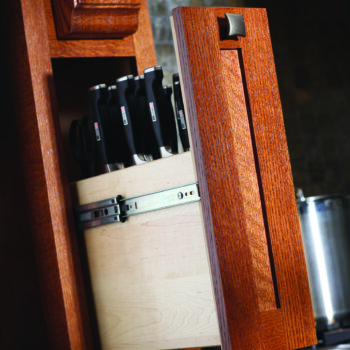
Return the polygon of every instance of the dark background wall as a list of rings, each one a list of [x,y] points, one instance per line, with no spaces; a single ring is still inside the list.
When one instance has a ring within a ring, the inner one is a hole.
[[[237,1],[231,0],[181,1],[171,0],[165,1],[149,0],[149,4],[156,47],[158,62],[171,72],[177,70],[172,47],[172,42],[168,17],[172,8],[177,6],[194,5],[206,6],[263,7],[267,10],[284,117],[295,187],[302,187],[305,195],[309,196],[340,192],[350,193],[350,49],[350,2],[346,0],[319,1],[309,0],[241,0]]]

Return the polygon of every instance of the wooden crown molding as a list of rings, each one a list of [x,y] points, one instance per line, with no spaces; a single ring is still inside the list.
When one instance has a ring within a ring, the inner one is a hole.
[[[140,0],[111,0],[102,2],[98,0],[52,0],[53,12],[55,21],[56,33],[58,39],[83,39],[106,38],[122,38],[136,32],[138,27],[138,17],[140,6]]]

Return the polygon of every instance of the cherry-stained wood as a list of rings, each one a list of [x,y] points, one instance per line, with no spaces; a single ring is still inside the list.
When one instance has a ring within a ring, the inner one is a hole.
[[[156,57],[153,38],[152,34],[152,30],[147,1],[142,1],[139,14],[139,29],[133,36],[133,38],[137,67],[139,74],[143,74],[144,69],[152,66],[156,65]]]
[[[38,269],[49,349],[92,349],[90,328],[86,308],[77,247],[71,217],[66,214],[72,209],[67,207],[65,199],[69,190],[63,171],[63,162],[59,155],[57,118],[48,42],[45,23],[45,17],[42,6],[33,6],[32,1],[13,1],[6,9],[6,14],[10,20],[7,29],[15,37],[9,46],[11,61],[11,79],[16,82],[13,93],[16,98],[15,111],[22,165],[25,176],[25,201],[29,215],[28,234],[32,235]]]
[[[116,38],[121,38],[136,32],[138,25],[138,13],[140,6],[140,0],[106,0],[101,2],[100,0],[52,0],[55,23],[58,39],[73,39]]]
[[[270,238],[278,289],[278,293],[287,347],[293,349],[316,343],[315,325],[310,294],[299,222],[289,156],[276,74],[267,18],[266,10],[247,9],[243,12],[247,30],[251,34],[245,40],[241,39],[242,48],[243,66],[248,97],[247,105],[251,114],[252,132],[252,137],[256,153],[257,169],[262,189],[261,199],[267,224],[267,233]],[[215,14],[224,17],[225,9],[219,9]],[[241,13],[240,8],[230,12]]]
[[[19,147],[15,137],[16,131],[15,121],[13,117],[15,102],[12,98],[11,87],[12,83],[9,78],[9,66],[6,56],[2,55],[0,59],[0,79],[1,83],[0,106],[0,115],[3,133],[0,139],[0,149],[2,149],[2,169],[0,176],[2,185],[0,189],[0,218],[1,222],[0,239],[0,271],[1,281],[0,298],[1,302],[0,325],[0,349],[24,348],[29,349],[47,349],[47,339],[38,276],[36,268],[34,249],[31,237],[28,233],[28,223],[30,219],[25,205],[20,205],[20,210],[15,210],[25,193],[24,178],[24,173],[21,165]],[[7,50],[7,45],[11,39],[7,35],[7,29],[0,13],[0,44],[4,52]]]
[[[225,80],[225,90],[228,122],[228,126],[231,127],[230,134],[233,138],[232,141],[235,147],[232,150],[232,155],[228,157],[233,159],[236,165],[237,170],[236,179],[237,183],[240,188],[239,192],[242,197],[242,207],[241,209],[244,214],[240,219],[244,224],[244,230],[250,249],[252,269],[252,277],[255,284],[254,288],[257,292],[258,311],[264,311],[276,308],[276,297],[272,277],[265,229],[255,164],[252,143],[241,72],[240,67],[239,56],[237,50],[221,51],[221,67],[223,76]]]
[[[223,349],[294,349],[316,343],[314,323],[305,264],[282,114],[266,13],[264,9],[194,8],[178,8],[173,11],[179,54],[180,73],[186,101],[203,211]],[[220,43],[219,25],[226,13],[243,13],[247,36],[231,47],[226,43]],[[268,258],[269,269],[265,266]],[[274,337],[270,337],[274,328]],[[243,83],[239,84],[240,76]]]
[[[281,309],[277,309],[273,310],[265,311],[261,313],[261,324],[264,336],[264,348],[270,350],[282,350],[287,349],[285,332],[284,329]]]
[[[80,39],[68,40],[57,40],[55,24],[54,19],[52,15],[53,11],[51,2],[45,0],[44,3],[47,27],[47,31],[50,47],[50,53],[51,57],[56,58],[93,57],[131,57],[135,59],[138,72],[141,74],[145,68],[156,65],[156,59],[148,6],[145,0],[139,1],[140,5],[138,16],[138,27],[135,33],[126,37],[117,39],[106,39],[84,40]]]
[[[52,13],[50,0],[31,1],[27,0],[15,0],[4,3],[2,15],[8,36],[6,53],[10,63],[9,75],[13,83],[14,113],[17,133],[12,135],[18,144],[21,166],[24,176],[23,193],[20,199],[24,214],[21,219],[28,218],[26,225],[27,233],[33,242],[45,325],[43,340],[37,344],[47,343],[44,349],[87,349],[98,348],[99,344],[98,340],[92,339],[93,328],[90,320],[76,234],[62,142],[52,65],[52,58],[60,59],[82,57],[127,57],[136,72],[136,61],[142,68],[156,64],[154,50],[148,56],[141,50],[143,57],[137,57],[136,45],[132,36],[119,40],[57,40]],[[138,27],[137,33],[139,41],[142,34],[143,27]],[[142,16],[148,16],[147,11],[142,11]],[[143,7],[146,1],[141,1]],[[147,28],[146,33],[151,33]]]

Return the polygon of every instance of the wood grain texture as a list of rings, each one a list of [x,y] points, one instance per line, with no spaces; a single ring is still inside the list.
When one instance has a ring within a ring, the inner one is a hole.
[[[26,348],[47,349],[48,345],[40,289],[33,244],[28,225],[30,219],[26,205],[22,202],[20,213],[12,208],[18,207],[18,199],[23,197],[25,192],[24,179],[24,174],[20,160],[20,153],[16,137],[16,128],[13,108],[15,104],[12,98],[9,66],[6,55],[1,55],[0,60],[0,73],[1,89],[0,100],[2,129],[5,131],[0,139],[0,147],[2,151],[2,162],[3,166],[0,175],[2,185],[0,189],[0,218],[1,222],[0,239],[0,274],[1,282],[0,299],[2,300],[0,318],[0,349]],[[2,18],[3,11],[0,15],[0,45],[6,53],[14,38],[7,35],[8,24],[6,19]]]
[[[118,195],[133,197],[149,193],[189,184],[197,182],[193,169],[193,165],[190,151],[170,157],[151,162],[152,163],[127,168],[120,171],[103,174],[96,177],[83,180],[71,184],[70,189],[74,203],[85,204],[92,202],[98,201]],[[174,172],[178,176],[171,176]]]
[[[220,268],[218,263],[218,259],[216,245],[216,239],[213,229],[213,218],[209,207],[202,204],[209,202],[208,192],[205,187],[206,179],[205,169],[197,166],[198,161],[203,162],[203,156],[202,145],[199,141],[198,134],[198,121],[196,117],[192,119],[191,116],[196,116],[196,107],[193,101],[193,83],[190,71],[190,67],[186,58],[184,60],[181,56],[183,55],[188,58],[186,42],[183,40],[184,34],[184,27],[180,15],[175,22],[175,14],[173,10],[173,15],[171,19],[175,47],[175,51],[179,70],[180,79],[187,119],[187,123],[190,131],[189,136],[192,153],[195,160],[196,170],[195,170],[199,184],[201,197],[203,222],[205,226],[209,260],[210,264],[211,272],[220,330],[221,343],[224,349],[230,344],[230,337],[223,293]]]
[[[107,38],[122,38],[136,32],[138,25],[138,13],[140,6],[140,0],[111,0],[102,2],[98,0],[80,0],[76,1],[72,0],[52,0],[57,36],[58,39],[84,39]]]
[[[243,169],[239,157],[242,139],[237,138],[233,131],[228,99],[232,99],[231,109],[241,103],[234,94],[235,89],[231,87],[232,97],[228,93],[226,60],[222,61],[228,54],[220,52],[218,17],[224,17],[224,13],[243,13],[246,25],[247,38],[240,38],[243,59],[241,65],[246,96],[247,112],[250,126],[257,178],[260,188],[260,201],[265,224],[267,244],[271,244],[270,258],[272,274],[276,276],[278,285],[276,297],[281,307],[282,319],[270,318],[276,327],[282,324],[286,339],[286,348],[295,348],[310,345],[316,342],[312,311],[297,215],[295,208],[294,192],[289,162],[267,21],[265,11],[257,9],[201,8],[180,8],[173,11],[179,50],[181,73],[188,108],[187,113],[189,119],[206,227],[211,266],[215,287],[223,349],[264,349],[264,317],[259,311],[259,289],[264,289],[254,274],[254,258],[250,252],[261,250],[247,235],[246,214],[255,212],[247,200],[240,182],[245,177],[239,172]],[[222,282],[216,278],[219,263]],[[237,73],[237,67],[232,63],[232,72]],[[214,260],[216,249],[219,261]]]
[[[258,300],[254,286],[253,270],[248,239],[246,233],[244,210],[244,204],[239,181],[239,172],[235,159],[235,148],[231,116],[225,109],[226,101],[224,78],[221,71],[221,57],[218,45],[218,31],[212,11],[205,8],[196,11],[190,8],[182,8],[173,12],[180,56],[182,76],[193,82],[192,91],[188,87],[186,79],[184,83],[185,95],[188,109],[187,114],[189,120],[196,163],[205,222],[208,241],[209,254],[217,249],[218,261],[211,257],[211,265],[219,264],[222,281],[222,285],[215,285],[215,290],[222,288],[223,292],[223,299],[216,295],[217,305],[220,320],[221,312],[227,315],[227,326],[220,321],[221,340],[224,349],[236,348],[241,349],[262,349],[262,338],[258,323],[250,321],[259,319],[259,309]],[[202,60],[199,65],[198,58],[186,50],[194,50],[201,53]],[[212,226],[208,220],[208,211],[212,218]],[[200,36],[206,32],[205,42]],[[196,47],[192,48],[190,43],[196,43]],[[212,273],[215,282],[215,269]],[[196,147],[200,142],[202,149]],[[188,56],[188,61],[181,61]],[[175,16],[180,12],[181,18]],[[206,43],[200,46],[199,42]],[[209,136],[214,134],[215,138]]]
[[[38,0],[34,2],[26,0],[15,0],[4,5],[4,16],[9,37],[8,55],[11,63],[11,80],[15,82],[13,92],[16,99],[15,112],[18,135],[12,135],[18,143],[21,155],[21,161],[25,176],[23,201],[28,208],[28,233],[32,236],[38,269],[38,275],[42,297],[42,305],[45,318],[45,334],[43,342],[47,339],[48,345],[44,349],[90,349],[94,347],[92,339],[75,231],[69,190],[65,166],[53,77],[51,58],[76,57],[128,57],[135,68],[135,45],[131,36],[120,40],[57,40],[52,13],[50,0]]]
[[[239,219],[244,221],[245,227],[245,232],[250,249],[253,278],[255,283],[255,288],[257,292],[258,306],[260,311],[272,310],[276,308],[276,299],[271,272],[269,256],[258,183],[249,124],[243,86],[238,53],[236,49],[231,51],[221,51],[221,66],[223,77],[225,77],[226,113],[231,122],[230,131],[226,130],[232,135],[232,141],[235,146],[230,157],[236,163],[237,169],[237,180],[239,184],[242,198],[243,208],[242,206],[243,216]]]
[[[95,305],[103,349],[171,349],[203,346],[220,345],[220,339],[205,240],[200,203],[198,202],[131,217],[123,224],[119,223],[86,230],[84,234]],[[162,190],[196,182],[191,154],[187,152],[175,156],[78,182],[71,186],[76,199],[81,204],[104,199],[121,193],[126,198]]]
[[[44,1],[45,15],[47,26],[47,32],[50,48],[50,55],[55,58],[64,57],[104,57],[109,56],[116,57],[120,56],[125,57],[131,57],[135,55],[133,40],[132,35],[121,39],[114,39],[77,40],[79,39],[71,40],[57,40],[56,31],[53,15],[52,5],[50,1]]]
[[[276,309],[274,310],[265,311],[261,313],[262,326],[264,337],[264,345],[265,349],[272,350],[283,350],[287,349],[285,333],[284,329],[281,309]]]
[[[287,346],[291,348],[298,348],[316,343],[315,327],[300,229],[296,205],[294,189],[279,93],[266,11],[246,9],[244,15],[247,30],[251,34],[242,42],[242,52],[245,76],[249,98],[256,150],[263,195],[262,201],[265,208],[273,254]],[[223,15],[225,9],[220,9],[220,14]],[[255,52],[260,52],[258,60]]]
[[[137,32],[133,35],[133,40],[134,44],[136,61],[139,75],[143,74],[144,69],[157,65],[156,56],[153,38],[149,12],[148,9],[147,0],[141,0],[141,5],[139,15],[139,28]]]
[[[69,191],[61,177],[62,172],[56,136],[57,126],[55,119],[55,105],[50,57],[42,2],[38,1],[34,8],[32,1],[14,1],[6,7],[6,14],[11,20],[7,27],[13,38],[8,53],[11,60],[11,79],[16,82],[13,93],[17,97],[15,111],[21,160],[25,176],[25,192],[24,196],[30,218],[28,230],[32,236],[38,269],[49,349],[63,349],[67,348],[84,349],[92,348],[89,326],[81,277],[79,270],[78,252],[75,240],[70,230],[72,224],[66,216],[71,209],[66,207],[65,194]]]

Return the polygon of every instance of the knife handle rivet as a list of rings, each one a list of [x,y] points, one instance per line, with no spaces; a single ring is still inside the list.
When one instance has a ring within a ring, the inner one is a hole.
[[[178,198],[181,199],[183,198],[183,193],[181,192],[178,193]]]

